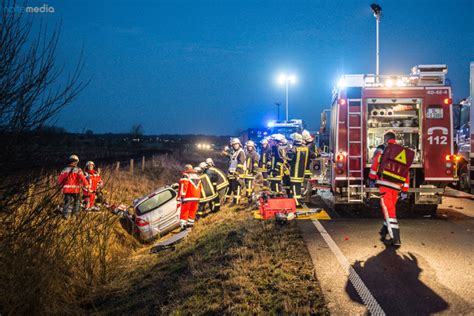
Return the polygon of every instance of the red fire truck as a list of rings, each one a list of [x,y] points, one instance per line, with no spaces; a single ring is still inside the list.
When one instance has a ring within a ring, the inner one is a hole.
[[[399,76],[345,75],[334,90],[331,112],[330,150],[330,184],[336,207],[349,204],[362,205],[379,189],[367,187],[368,174],[376,147],[383,143],[383,134],[388,131],[394,131],[399,143],[412,149],[417,153],[411,169],[410,198],[414,204],[429,205],[435,209],[440,202],[445,186],[454,181],[456,176],[453,152],[452,91],[446,76],[447,65],[420,65],[412,68],[411,75]]]

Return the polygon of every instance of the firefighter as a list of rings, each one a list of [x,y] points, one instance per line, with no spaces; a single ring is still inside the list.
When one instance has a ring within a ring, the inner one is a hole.
[[[201,194],[201,182],[199,177],[196,173],[191,165],[187,164],[181,178],[179,183],[178,194],[177,198],[181,205],[180,217],[181,229],[185,230],[193,227],[197,210],[199,205],[199,201]]]
[[[199,176],[201,180],[202,185],[200,202],[199,215],[202,216],[205,211],[206,205],[209,204],[209,209],[213,212],[217,212],[220,207],[218,191],[216,189],[216,185],[207,172],[209,167],[206,162],[201,162],[199,166]]]
[[[71,155],[69,158],[69,165],[62,170],[58,178],[58,184],[61,186],[64,197],[63,215],[65,219],[68,219],[70,214],[69,206],[72,202],[73,205],[73,215],[77,215],[79,214],[81,199],[81,185],[87,192],[89,184],[82,170],[78,167],[79,159],[77,155]]]
[[[307,166],[305,172],[305,177],[310,178],[312,175],[311,168],[311,161],[312,159],[316,159],[319,155],[319,151],[313,137],[312,136],[307,130],[303,130],[302,134],[301,134],[303,139],[303,143],[308,149],[308,161]]]
[[[207,158],[206,161],[208,168],[206,172],[209,176],[215,187],[215,191],[218,192],[218,197],[213,203],[213,207],[215,212],[219,211],[221,203],[225,195],[225,192],[229,185],[229,182],[226,176],[222,170],[216,167],[212,158]]]
[[[396,214],[396,204],[401,190],[400,198],[403,200],[407,199],[407,194],[409,187],[409,169],[414,157],[414,152],[410,149],[401,146],[396,143],[396,135],[392,132],[387,132],[384,136],[384,144],[378,147],[369,175],[372,183],[374,180],[380,191],[381,197],[381,206],[384,217],[384,222],[380,232],[381,240],[384,242],[388,233],[390,237],[391,244],[397,247],[401,245],[399,225]]]
[[[230,144],[232,148],[231,150],[227,150],[225,155],[230,158],[228,171],[229,187],[226,195],[226,199],[232,198],[232,204],[239,204],[240,200],[242,182],[241,177],[243,176],[244,172],[246,156],[241,143],[238,138],[232,138]]]
[[[271,152],[271,157],[270,170],[268,178],[270,182],[270,189],[272,193],[282,193],[281,181],[282,182],[283,173],[284,155],[283,156],[284,149],[287,143],[286,139],[285,139],[284,135],[280,134],[275,134],[271,136],[272,141]],[[282,148],[282,150],[279,149]]]
[[[265,138],[260,141],[261,147],[260,157],[258,171],[261,173],[264,180],[264,184],[265,186],[265,182],[268,177],[268,172],[271,166],[271,147],[270,147],[268,139]]]
[[[103,183],[99,172],[94,169],[95,165],[93,161],[88,161],[85,166],[85,175],[89,185],[88,184],[89,189],[87,190],[83,189],[83,194],[86,205],[86,210],[98,210],[99,208],[95,206],[96,193],[103,185]]]
[[[287,158],[290,168],[290,172],[289,176],[290,180],[290,192],[289,196],[294,198],[297,206],[301,206],[299,201],[302,197],[302,187],[304,180],[305,175],[306,167],[308,163],[309,151],[308,147],[303,145],[303,138],[301,134],[297,133],[294,133],[290,136],[293,141],[293,147],[289,150],[287,154]]]
[[[247,141],[245,146],[246,148],[245,152],[246,156],[245,167],[245,171],[243,176],[245,184],[246,192],[245,192],[247,197],[250,198],[252,194],[254,186],[254,182],[257,172],[260,157],[256,150],[256,146],[254,141],[250,140]]]

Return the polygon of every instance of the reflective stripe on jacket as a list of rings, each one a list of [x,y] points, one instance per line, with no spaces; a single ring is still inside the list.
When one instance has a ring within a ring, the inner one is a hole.
[[[68,194],[73,194],[80,193],[82,187],[88,188],[89,184],[82,170],[78,167],[73,165],[69,165],[69,166],[63,169],[60,174],[58,178],[58,183],[61,187],[63,193]]]
[[[409,187],[410,183],[409,174],[407,176],[404,184],[397,183],[384,179],[379,179],[379,166],[386,146],[378,146],[373,160],[371,169],[369,172],[369,178],[375,180],[377,185],[387,187],[396,190],[400,190],[403,192],[408,192]],[[396,143],[396,140],[389,140],[388,143]]]

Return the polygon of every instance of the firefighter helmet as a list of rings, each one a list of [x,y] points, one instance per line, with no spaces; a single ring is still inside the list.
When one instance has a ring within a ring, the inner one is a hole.
[[[310,131],[304,130],[303,130],[302,134],[301,134],[304,141],[307,142],[312,142],[314,139],[309,132]]]
[[[95,163],[92,161],[87,161],[85,165],[86,167],[86,168],[90,165],[95,166]]]
[[[199,164],[199,168],[201,168],[203,170],[207,169],[209,167],[207,163],[206,162],[202,162]]]
[[[246,142],[246,147],[253,147],[255,150],[255,142],[251,140],[250,140]]]
[[[275,141],[280,142],[286,142],[286,139],[284,135],[282,134],[273,134],[272,137]]]
[[[297,144],[301,144],[303,140],[303,138],[301,134],[298,133],[294,133],[290,135],[290,137],[296,145]]]
[[[239,138],[232,138],[230,142],[230,145],[239,144],[241,146],[242,146],[241,142]]]
[[[207,157],[206,162],[209,166],[215,166],[214,162],[212,158],[208,158]]]
[[[69,156],[69,161],[72,162],[79,162],[79,157],[77,155],[73,154],[74,155]]]

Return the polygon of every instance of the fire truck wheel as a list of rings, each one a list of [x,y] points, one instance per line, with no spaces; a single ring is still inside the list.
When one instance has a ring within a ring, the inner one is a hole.
[[[468,173],[467,165],[465,165],[460,169],[459,174],[459,180],[458,187],[459,185],[459,190],[466,192],[469,192],[470,188],[469,178]]]

